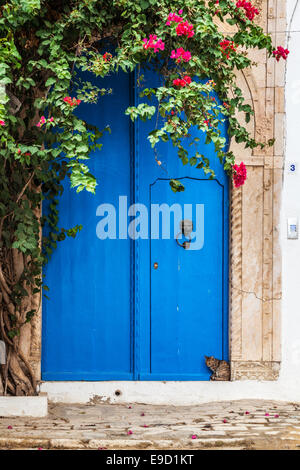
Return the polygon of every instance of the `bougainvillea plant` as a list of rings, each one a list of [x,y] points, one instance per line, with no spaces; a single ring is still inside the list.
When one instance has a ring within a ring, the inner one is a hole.
[[[88,159],[93,150],[101,147],[101,136],[106,129],[98,129],[76,115],[77,109],[84,101],[101,107],[101,97],[112,91],[80,78],[78,71],[89,71],[92,76],[104,77],[122,70],[129,73],[135,71],[138,81],[145,63],[158,68],[162,78],[161,86],[142,90],[143,103],[126,111],[132,120],[150,118],[157,112],[163,117],[149,135],[149,143],[154,149],[159,141],[171,141],[176,148],[182,163],[194,165],[210,177],[215,176],[205,155],[187,153],[184,143],[193,125],[206,134],[206,143],[213,143],[217,156],[237,187],[246,181],[245,165],[236,166],[234,155],[224,147],[225,139],[220,136],[219,124],[227,118],[229,137],[249,148],[267,145],[254,141],[236,115],[242,113],[248,123],[254,111],[245,101],[236,81],[236,71],[255,66],[246,52],[253,48],[265,49],[268,55],[277,60],[286,60],[288,52],[283,46],[273,45],[271,39],[254,21],[260,12],[249,2],[225,0],[11,0],[0,2],[0,204],[0,338],[7,346],[7,364],[1,369],[0,392],[15,394],[34,394],[36,390],[35,374],[30,363],[30,322],[38,309],[42,282],[42,267],[47,255],[67,236],[75,236],[81,227],[59,228],[58,197],[63,189],[62,182],[67,176],[73,189],[94,192],[97,184],[88,167]],[[41,216],[42,200],[48,200],[49,214]],[[41,226],[48,227],[43,238],[41,247]],[[232,33],[224,33],[227,23],[232,26]],[[175,181],[170,181],[173,191],[179,189]],[[213,90],[219,95],[221,105],[212,95]]]

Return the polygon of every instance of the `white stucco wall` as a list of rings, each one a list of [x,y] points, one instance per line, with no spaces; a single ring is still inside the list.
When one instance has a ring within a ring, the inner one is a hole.
[[[182,404],[202,403],[211,401],[255,398],[283,400],[300,402],[300,307],[298,302],[300,298],[300,240],[287,240],[287,218],[292,217],[300,218],[300,0],[287,0],[288,6],[288,26],[291,30],[288,39],[288,46],[291,52],[287,62],[286,103],[287,120],[286,135],[286,162],[294,162],[298,164],[297,173],[293,175],[289,174],[286,167],[284,179],[281,220],[281,237],[283,261],[282,335],[282,366],[279,380],[275,382],[233,382],[229,383],[199,382],[70,382],[48,382],[41,385],[42,391],[48,392],[49,398],[54,401],[73,402],[85,402],[96,395],[103,400],[109,400],[113,402],[138,402]],[[120,391],[121,395],[116,395],[115,391]],[[294,12],[292,24],[289,23]]]
[[[300,218],[300,90],[300,0],[287,0],[288,8],[288,28],[290,32],[287,39],[290,53],[287,63],[286,88],[286,165],[284,175],[284,181],[281,220],[281,233],[283,264],[283,292],[282,315],[282,369],[280,380],[297,393],[300,401],[300,307],[299,303],[300,297],[300,240],[287,240],[287,219],[293,217]],[[297,164],[296,175],[291,175],[288,171],[289,163],[293,162]]]

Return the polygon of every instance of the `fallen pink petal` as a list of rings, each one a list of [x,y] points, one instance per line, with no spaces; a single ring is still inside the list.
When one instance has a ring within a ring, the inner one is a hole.
[[[127,435],[132,435],[133,433],[130,429],[127,433]]]
[[[197,435],[193,435],[192,434],[191,439],[195,440],[193,439],[197,439]]]
[[[10,425],[6,428],[8,429],[12,429],[14,428]]]
[[[269,413],[265,413],[265,416],[268,417],[271,415]]]

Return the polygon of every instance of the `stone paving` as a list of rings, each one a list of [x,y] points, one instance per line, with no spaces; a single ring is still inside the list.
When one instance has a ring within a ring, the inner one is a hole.
[[[0,449],[16,448],[35,449],[40,447],[44,449],[201,449],[300,449],[300,404],[254,400],[211,403],[188,407],[143,405],[139,404],[108,404],[95,399],[86,405],[62,404],[49,404],[49,414],[47,418],[0,418]]]

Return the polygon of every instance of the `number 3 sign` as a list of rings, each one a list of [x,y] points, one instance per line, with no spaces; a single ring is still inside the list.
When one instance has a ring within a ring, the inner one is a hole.
[[[286,168],[288,173],[291,174],[297,174],[298,166],[299,165],[295,162],[287,162],[287,164]]]

